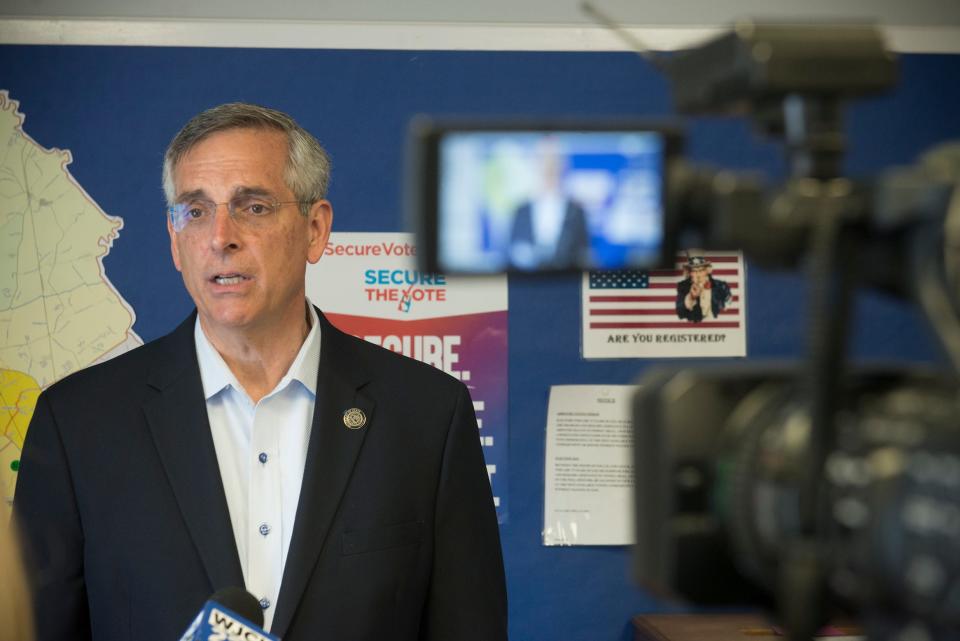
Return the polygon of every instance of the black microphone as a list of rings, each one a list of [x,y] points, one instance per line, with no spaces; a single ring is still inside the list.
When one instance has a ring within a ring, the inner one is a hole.
[[[179,641],[280,641],[279,637],[271,635],[262,628],[264,622],[263,613],[256,598],[242,587],[228,587],[219,590],[212,595]]]

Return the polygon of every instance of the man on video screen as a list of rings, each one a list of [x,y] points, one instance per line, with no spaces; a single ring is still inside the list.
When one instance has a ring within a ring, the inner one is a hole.
[[[512,264],[521,269],[564,268],[585,264],[589,253],[589,238],[585,208],[564,192],[563,179],[567,159],[555,140],[547,138],[538,145],[538,153],[540,174],[537,189],[531,198],[521,203],[514,213],[511,234],[509,255]]]

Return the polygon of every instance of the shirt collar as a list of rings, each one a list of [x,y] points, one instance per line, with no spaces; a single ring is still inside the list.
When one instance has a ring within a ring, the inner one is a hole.
[[[315,395],[318,378],[319,359],[321,346],[319,319],[313,304],[307,299],[307,308],[311,323],[311,328],[298,353],[288,370],[268,396],[288,385],[293,381],[299,382],[310,394]],[[227,387],[232,387],[238,391],[245,391],[219,353],[209,341],[202,329],[198,315],[195,324],[194,338],[201,378],[205,399],[209,400]]]

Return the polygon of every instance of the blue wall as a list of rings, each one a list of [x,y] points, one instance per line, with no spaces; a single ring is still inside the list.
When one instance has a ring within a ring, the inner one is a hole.
[[[179,322],[192,307],[169,260],[159,176],[162,153],[171,136],[191,116],[209,106],[234,99],[258,102],[290,112],[330,149],[335,166],[331,197],[336,213],[335,228],[342,231],[394,231],[403,229],[400,207],[404,129],[412,113],[508,115],[670,115],[666,82],[636,55],[609,53],[422,52],[0,46],[0,83],[27,115],[25,130],[43,146],[72,150],[71,173],[107,213],[123,217],[125,226],[106,261],[107,275],[137,312],[136,330],[146,341],[160,336]],[[674,608],[633,587],[629,579],[629,551],[624,548],[542,548],[544,430],[548,389],[551,384],[631,382],[650,363],[636,360],[584,361],[579,356],[579,279],[568,276],[540,280],[528,277],[510,279],[510,516],[502,531],[510,595],[511,637],[516,640],[557,638],[568,640],[630,639],[629,619],[633,614]],[[960,138],[960,56],[914,56],[902,59],[902,81],[895,94],[853,107],[850,117],[850,173],[863,177],[891,163],[908,163],[927,147],[946,137]],[[803,355],[803,285],[799,276],[749,270],[748,353],[752,359]],[[935,359],[935,347],[918,315],[905,304],[876,295],[860,295],[853,351],[861,357]],[[690,121],[688,150],[694,159],[735,168],[760,168],[777,175],[784,170],[776,148],[757,139],[745,122],[724,120]]]

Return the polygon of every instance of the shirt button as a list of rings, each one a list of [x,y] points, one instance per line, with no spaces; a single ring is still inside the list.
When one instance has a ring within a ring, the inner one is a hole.
[[[270,533],[271,529],[269,525],[266,523],[262,523],[259,527],[259,531],[261,535],[266,536]]]
[[[260,608],[265,610],[269,608],[271,604],[269,600],[265,597],[264,597],[260,599],[259,604]]]
[[[258,457],[259,461],[263,464],[265,464],[268,460],[268,456],[265,452],[261,452]]]

